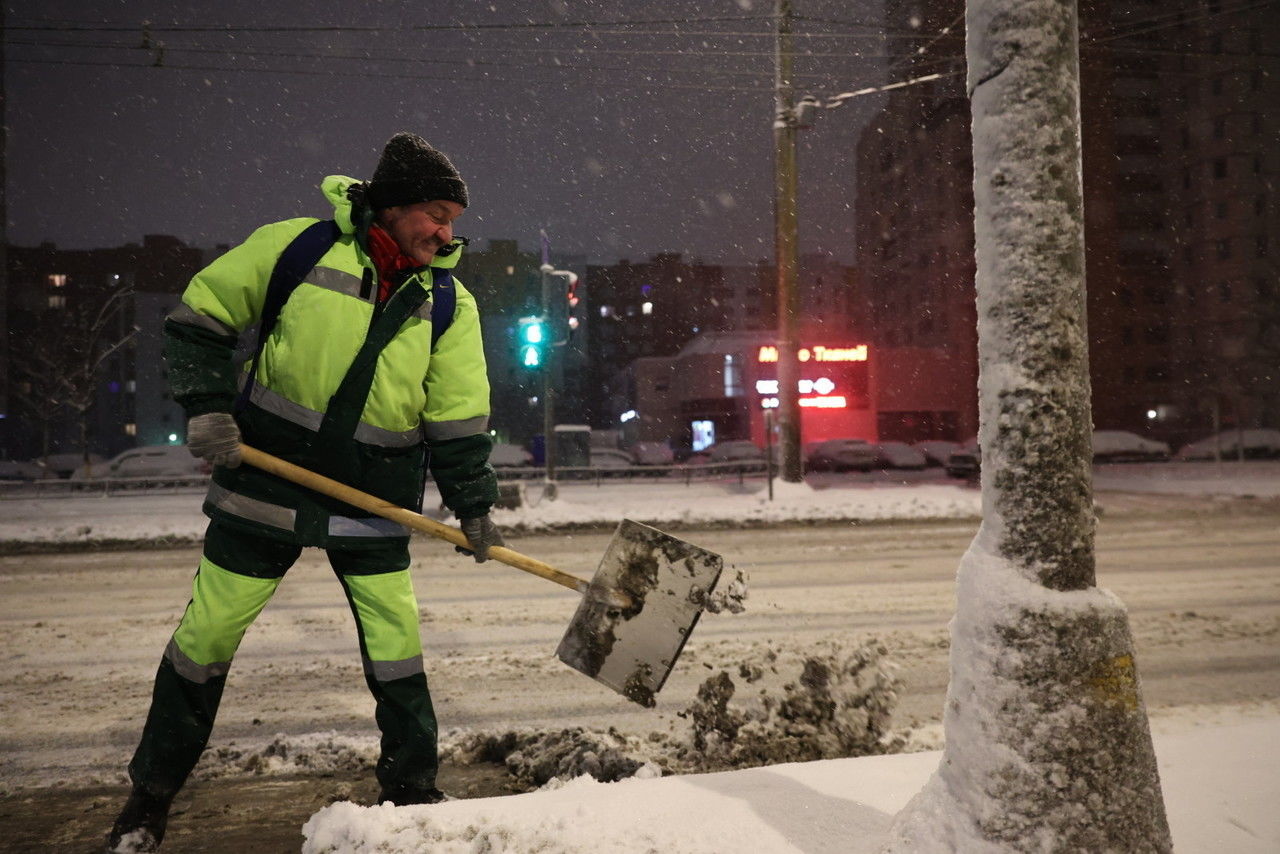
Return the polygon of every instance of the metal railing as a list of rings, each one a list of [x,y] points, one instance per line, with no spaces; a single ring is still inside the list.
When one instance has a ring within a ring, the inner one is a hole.
[[[0,499],[43,497],[63,497],[93,495],[104,495],[144,491],[162,493],[180,493],[207,490],[209,475],[178,475],[117,478],[71,479],[50,478],[30,481],[0,481]]]
[[[590,483],[598,487],[606,482],[667,480],[681,482],[686,486],[696,482],[735,481],[742,485],[749,478],[763,477],[766,473],[765,461],[736,461],[693,465],[672,464],[595,467],[559,467],[556,471],[558,481],[568,484]],[[66,479],[53,478],[30,481],[0,481],[0,499],[122,494],[143,491],[155,493],[178,493],[205,490],[208,484],[209,475],[155,476],[122,478]],[[540,481],[546,476],[542,467],[500,467],[496,470],[501,481]]]
[[[597,487],[606,481],[629,480],[651,481],[656,479],[679,480],[687,486],[694,482],[734,480],[741,484],[749,477],[763,477],[766,473],[765,461],[739,461],[690,465],[679,464],[594,467],[557,467],[556,472],[557,481],[571,483],[593,482]],[[501,467],[496,469],[500,480],[542,480],[546,473],[542,467]]]

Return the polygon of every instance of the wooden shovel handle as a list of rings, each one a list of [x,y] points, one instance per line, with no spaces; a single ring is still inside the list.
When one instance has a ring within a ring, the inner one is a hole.
[[[469,540],[461,530],[441,523],[293,464],[242,443],[240,447],[243,462],[315,491],[464,548],[470,548]],[[489,549],[488,556],[502,563],[554,582],[580,593],[586,593],[590,582],[503,546],[494,546]]]

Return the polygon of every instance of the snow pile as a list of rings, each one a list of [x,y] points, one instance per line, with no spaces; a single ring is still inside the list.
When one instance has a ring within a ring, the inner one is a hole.
[[[889,725],[898,697],[898,680],[883,644],[873,641],[849,651],[834,643],[827,654],[811,654],[803,659],[798,678],[783,685],[779,696],[763,688],[749,705],[731,703],[738,687],[728,672],[722,670],[703,681],[692,704],[678,715],[689,723],[689,731],[679,736],[655,731],[643,737],[616,731],[596,732],[579,727],[548,731],[527,730],[498,733],[474,732],[444,740],[441,757],[456,764],[490,763],[503,766],[519,786],[531,789],[587,775],[603,783],[634,777],[695,773],[891,752],[901,748],[905,739],[890,733]],[[743,661],[737,675],[749,685],[761,681],[766,669],[775,671],[776,654],[767,654],[762,662]]]
[[[264,745],[241,748],[234,743],[209,748],[201,757],[194,774],[194,779],[212,779],[245,775],[270,776],[299,773],[353,777],[374,768],[378,754],[378,741],[372,737],[348,736],[331,731],[293,735],[278,734]]]
[[[502,527],[535,531],[582,524],[611,524],[626,518],[657,526],[718,524],[731,521],[736,524],[915,518],[976,518],[979,514],[979,497],[973,490],[950,484],[918,484],[910,486],[862,483],[861,488],[817,490],[808,485],[775,481],[771,500],[765,482],[749,481],[743,484],[623,484],[603,486],[561,486],[556,501],[543,500],[538,486],[526,487],[527,502],[519,508],[495,510],[494,518]]]
[[[741,771],[603,783],[582,777],[562,787],[521,795],[398,808],[337,802],[315,813],[303,827],[305,854],[409,854],[419,852],[515,854],[538,851],[547,854],[647,854],[654,851],[707,854],[741,851],[757,854],[874,854],[886,843],[892,817],[920,789],[939,764],[941,753],[929,752],[778,765]],[[1280,717],[1266,720],[1202,728],[1156,737],[1157,756],[1176,850],[1185,854],[1271,854],[1280,848],[1280,741]]]
[[[608,785],[583,777],[557,789],[501,799],[450,802],[427,807],[357,806],[348,802],[336,803],[311,818],[303,827],[305,854],[343,854],[347,852],[432,852],[436,854],[522,854],[529,852],[565,854],[608,852],[663,852],[667,854],[696,854],[711,851],[788,851],[784,834],[759,822],[743,822],[730,786],[727,795],[704,792],[700,781],[678,785],[684,792],[679,804],[669,801],[670,780],[632,780]],[[697,829],[692,832],[687,817],[696,812]],[[707,840],[715,840],[715,848],[707,848]],[[792,808],[802,808],[793,797]],[[602,809],[601,796],[609,803]]]
[[[695,703],[683,714],[693,723],[691,748],[680,748],[673,759],[679,771],[686,773],[891,752],[901,746],[901,740],[888,738],[889,724],[899,688],[894,666],[885,660],[886,648],[874,641],[845,654],[806,657],[800,678],[783,686],[781,698],[762,692],[759,710],[730,707],[737,686],[726,671],[707,679],[698,691]],[[762,677],[761,668],[744,663],[738,673],[748,684]]]
[[[584,776],[603,782],[613,782],[635,776],[643,777],[658,776],[662,773],[655,765],[634,757],[644,752],[645,748],[641,740],[633,736],[625,736],[613,729],[605,733],[591,732],[579,727],[551,731],[511,731],[499,734],[475,733],[464,735],[441,749],[442,759],[459,764],[477,764],[485,762],[504,766],[514,779],[527,790]]]

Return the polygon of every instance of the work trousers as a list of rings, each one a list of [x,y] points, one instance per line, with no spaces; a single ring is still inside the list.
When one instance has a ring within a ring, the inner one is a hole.
[[[268,601],[301,551],[301,547],[248,533],[215,521],[209,525],[189,604],[162,657],[156,677],[151,706],[139,746],[128,768],[134,785],[159,798],[172,798],[180,789],[208,743],[232,658],[245,632]],[[417,605],[411,583],[407,545],[404,540],[388,540],[358,549],[328,549],[328,559],[344,589],[357,626],[366,682],[375,700],[375,717],[381,732],[381,752],[375,772],[385,792],[409,793],[433,789],[438,768],[437,724],[423,668]]]

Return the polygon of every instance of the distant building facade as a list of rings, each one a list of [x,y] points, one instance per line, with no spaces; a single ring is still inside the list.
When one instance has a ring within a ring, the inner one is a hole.
[[[1280,425],[1280,300],[1273,243],[1278,230],[1275,186],[1280,134],[1274,103],[1280,103],[1280,80],[1261,52],[1280,35],[1280,18],[1261,8],[1182,0],[1158,6],[1142,0],[1085,0],[1080,4],[1087,297],[1095,426],[1138,431],[1176,444],[1203,436],[1217,424]],[[876,343],[884,346],[942,346],[952,354],[968,384],[976,378],[976,331],[973,301],[972,169],[969,109],[961,73],[893,92],[858,144],[857,258],[871,301]],[[897,72],[901,78],[962,69],[962,0],[888,0],[885,25],[900,29],[912,20],[921,35],[903,44],[903,54],[927,47]],[[976,429],[976,398],[962,427]],[[953,35],[933,40],[950,23]]]
[[[834,337],[817,327],[801,333],[799,396],[803,442],[808,443],[834,438],[913,441],[960,438],[960,416],[970,396],[946,350],[938,348],[870,346],[865,340]],[[776,335],[770,330],[700,334],[673,356],[636,359],[625,373],[629,383],[627,405],[633,406],[621,424],[624,446],[637,442],[666,442],[681,456],[722,441],[749,440],[762,447],[769,441],[770,414],[778,405]]]
[[[142,243],[107,249],[67,250],[47,242],[34,247],[9,247],[7,309],[10,331],[7,341],[10,394],[0,437],[6,457],[24,459],[45,453],[80,451],[84,440],[88,451],[109,457],[132,446],[185,441],[185,425],[181,410],[168,396],[161,353],[163,318],[191,277],[209,260],[209,254],[166,235],[147,235]],[[117,292],[129,292],[110,322],[98,330],[99,353],[118,341],[129,340],[104,359],[97,371],[84,424],[74,412],[31,399],[32,377],[61,372],[69,374],[95,352],[88,343],[71,334],[55,349],[42,353],[34,336],[69,332],[93,323],[93,314]]]
[[[726,266],[684,261],[679,254],[665,253],[644,261],[587,267],[587,283],[593,299],[590,359],[594,380],[590,387],[597,400],[592,406],[592,427],[619,428],[622,417],[635,410],[643,385],[665,370],[655,361],[676,356],[700,336],[771,331],[777,326],[776,277],[772,263]],[[823,254],[807,254],[800,259],[798,281],[803,327],[834,340],[849,340],[865,334],[869,324],[856,271]],[[709,366],[706,382],[719,382],[724,365]],[[669,437],[676,443],[682,442],[688,419]],[[683,362],[681,371],[695,370],[693,362]],[[637,425],[632,424],[624,435],[634,435]]]

